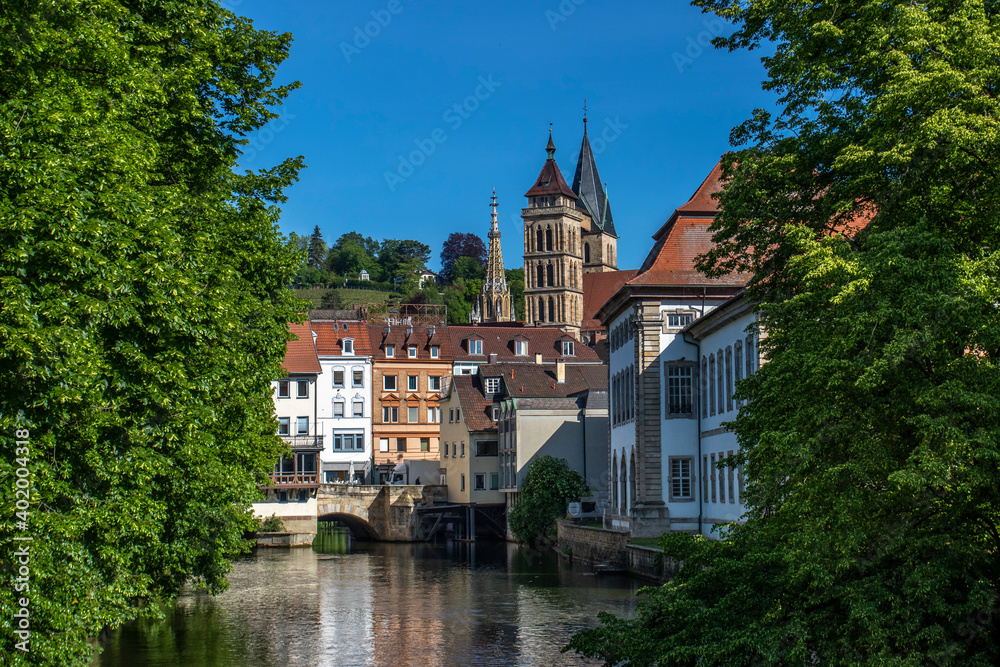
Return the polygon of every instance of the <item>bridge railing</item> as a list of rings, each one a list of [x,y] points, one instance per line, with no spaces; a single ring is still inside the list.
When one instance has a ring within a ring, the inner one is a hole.
[[[317,473],[272,473],[269,475],[272,487],[296,487],[319,486],[319,479]]]

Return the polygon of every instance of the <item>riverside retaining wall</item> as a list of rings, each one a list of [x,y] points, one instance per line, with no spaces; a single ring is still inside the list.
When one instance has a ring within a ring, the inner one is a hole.
[[[664,558],[661,550],[629,544],[629,533],[579,525],[569,520],[559,520],[557,532],[557,545],[560,552],[565,558],[609,571],[619,570],[660,583],[664,582],[676,574],[679,564],[672,559]]]

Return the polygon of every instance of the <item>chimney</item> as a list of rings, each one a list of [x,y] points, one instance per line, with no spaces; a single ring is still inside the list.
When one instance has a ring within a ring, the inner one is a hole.
[[[542,353],[536,351],[535,356],[535,364],[540,366],[543,362],[543,357]]]
[[[497,353],[490,353],[488,359],[489,357],[489,363],[492,364],[498,363],[497,362],[498,357]]]
[[[556,362],[556,377],[557,383],[565,383],[565,361],[559,358]]]

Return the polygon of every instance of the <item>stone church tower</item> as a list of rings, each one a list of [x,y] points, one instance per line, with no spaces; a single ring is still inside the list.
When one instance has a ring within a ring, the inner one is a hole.
[[[483,287],[471,318],[473,322],[509,322],[514,320],[511,297],[504,270],[501,246],[500,242],[501,234],[498,227],[496,194],[494,189],[491,204],[491,228],[488,236],[489,240],[488,255]]]
[[[551,134],[546,149],[548,156],[534,185],[526,194],[528,205],[522,212],[525,234],[525,318],[528,325],[562,327],[574,335],[580,335],[583,318],[583,274],[617,271],[617,239],[609,201],[602,186],[587,133],[585,117],[583,139],[572,189],[568,186],[554,158],[555,148]]]

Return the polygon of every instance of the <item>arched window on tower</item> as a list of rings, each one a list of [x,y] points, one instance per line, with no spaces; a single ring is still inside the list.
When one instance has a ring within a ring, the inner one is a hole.
[[[545,302],[543,297],[540,297],[538,301],[538,317],[537,322],[545,322]]]
[[[543,231],[540,225],[536,231],[536,243],[535,252],[541,252],[543,249]]]
[[[547,286],[554,286],[554,271],[553,266],[550,262],[547,266]]]
[[[551,227],[547,227],[545,231],[546,250],[551,251],[553,248],[553,244],[552,231]]]
[[[540,262],[537,266],[537,274],[536,287],[540,287],[544,286],[544,267]]]
[[[498,320],[503,317],[503,307],[502,300],[498,298],[496,302],[495,311],[495,316]]]
[[[558,316],[555,310],[555,302],[553,297],[549,297],[548,302],[548,307],[549,317],[550,321],[557,321]]]
[[[584,243],[584,262],[589,264],[590,260],[590,247],[588,243]]]

